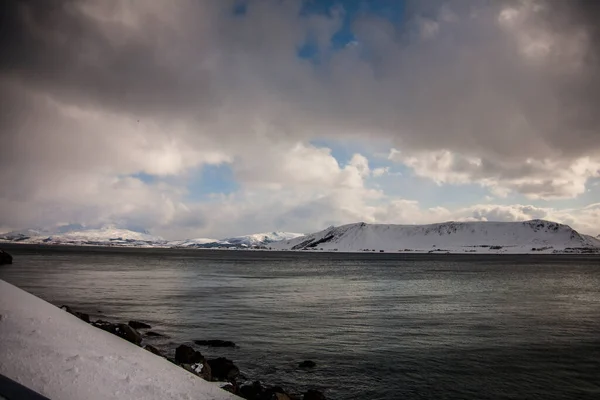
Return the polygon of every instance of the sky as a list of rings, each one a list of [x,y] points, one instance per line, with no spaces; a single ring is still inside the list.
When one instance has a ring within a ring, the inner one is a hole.
[[[514,221],[541,218],[568,224],[586,234],[600,233],[600,2],[581,0],[404,0],[245,0],[69,0],[48,2],[4,0],[0,24],[0,231],[71,224],[141,227],[166,238],[220,237],[275,230],[307,233],[350,222],[415,224],[473,220]]]

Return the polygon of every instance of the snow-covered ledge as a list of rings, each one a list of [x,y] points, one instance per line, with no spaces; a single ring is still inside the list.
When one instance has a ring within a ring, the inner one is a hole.
[[[163,359],[114,335],[91,326],[68,313],[0,279],[0,373],[13,380],[53,400],[110,399],[127,399],[162,400],[167,399],[204,400],[239,399],[239,398]]]

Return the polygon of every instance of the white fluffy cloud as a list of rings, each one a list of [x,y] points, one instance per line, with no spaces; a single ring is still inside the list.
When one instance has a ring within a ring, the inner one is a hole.
[[[532,199],[550,199],[573,198],[584,193],[589,179],[600,176],[600,162],[589,157],[583,157],[569,162],[547,159],[542,160],[526,159],[522,162],[495,162],[478,157],[466,156],[446,150],[430,152],[411,153],[405,156],[399,151],[394,149],[390,152],[389,159],[403,164],[411,168],[418,176],[428,178],[439,184],[478,184],[489,189],[498,196],[505,196],[511,192],[521,193]]]

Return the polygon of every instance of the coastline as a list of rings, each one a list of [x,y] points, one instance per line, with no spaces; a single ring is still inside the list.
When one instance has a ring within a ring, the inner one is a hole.
[[[522,256],[544,256],[548,255],[555,256],[573,256],[582,255],[586,256],[600,255],[600,248],[569,248],[561,251],[551,248],[544,248],[526,251],[511,251],[511,246],[504,246],[500,249],[492,249],[486,252],[484,249],[495,246],[470,246],[474,248],[457,250],[439,249],[418,250],[408,249],[395,251],[371,249],[367,249],[347,251],[334,249],[301,249],[297,250],[285,249],[266,249],[214,247],[210,248],[198,247],[175,247],[151,245],[145,246],[98,244],[52,243],[37,243],[6,241],[0,240],[0,244],[3,248],[14,249],[39,246],[45,248],[92,248],[105,249],[160,250],[216,252],[278,253],[309,254],[317,254],[388,255],[408,256],[413,255],[419,256],[424,255],[430,256],[434,255],[471,256],[493,255]]]
[[[0,348],[0,374],[44,396],[54,399],[74,400],[84,398],[96,400],[116,397],[154,399],[184,399],[191,398],[216,400],[239,399],[324,400],[326,396],[315,390],[291,394],[279,386],[264,386],[258,381],[248,381],[231,360],[220,357],[206,360],[198,350],[186,344],[179,345],[175,351],[175,357],[167,357],[151,345],[144,343],[143,336],[138,330],[149,330],[151,326],[135,321],[124,323],[114,323],[101,320],[90,321],[89,315],[72,310],[67,306],[57,307],[7,282],[0,280],[0,335],[3,339],[3,344]],[[219,341],[209,341],[203,345],[230,347],[236,345],[231,342]]]
[[[196,398],[210,400],[231,400],[240,398],[215,385],[198,378],[166,360],[156,356],[146,350],[92,326],[47,302],[0,279],[0,334],[2,341],[0,348],[0,374],[48,398],[68,400],[90,399],[95,400],[116,398],[142,398],[151,400]]]

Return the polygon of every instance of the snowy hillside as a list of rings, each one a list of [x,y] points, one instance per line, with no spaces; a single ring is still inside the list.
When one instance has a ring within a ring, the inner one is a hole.
[[[580,234],[568,226],[543,220],[533,220],[524,222],[450,222],[427,225],[392,225],[357,223],[336,227],[331,227],[319,232],[290,240],[286,240],[272,245],[273,249],[286,250],[314,250],[352,252],[369,251],[402,252],[501,253],[542,253],[565,252],[600,252],[600,241],[590,236]]]
[[[166,242],[163,238],[152,235],[146,231],[142,232],[119,228],[112,225],[108,225],[98,228],[86,228],[79,226],[74,226],[70,229],[65,229],[65,227],[60,227],[52,231],[46,230],[34,230],[30,229],[22,231],[15,231],[0,235],[0,239],[7,241],[29,243],[87,245],[116,245],[135,246],[164,245]]]
[[[33,238],[42,237],[47,237],[52,234],[50,232],[42,230],[30,229],[24,229],[26,230],[13,231],[6,233],[0,235],[0,239],[2,240],[18,242],[23,241],[28,241]]]
[[[220,241],[236,245],[245,245],[249,246],[256,245],[266,245],[270,243],[277,242],[283,240],[290,240],[298,237],[303,236],[303,234],[288,232],[270,232],[266,233],[261,233],[239,236],[234,237],[230,238],[223,239]]]
[[[180,241],[175,241],[169,242],[169,246],[173,247],[202,248],[237,248],[268,247],[271,243],[283,240],[289,240],[303,235],[298,233],[284,232],[269,232],[267,233],[260,233],[226,238],[218,240],[201,238],[202,239],[191,239]]]
[[[117,227],[113,225],[108,225],[98,228],[87,228],[76,224],[66,225],[51,229],[28,229],[0,234],[0,241],[4,241],[20,243],[45,244],[92,245],[107,246],[154,247],[191,248],[267,248],[269,244],[277,241],[293,239],[303,235],[298,233],[284,232],[269,232],[238,236],[222,239],[201,238],[167,241],[161,237],[152,235],[147,231],[136,231]]]
[[[194,239],[190,239],[171,241],[167,242],[169,247],[201,247],[205,245],[218,242],[218,239],[202,238],[198,238]]]

